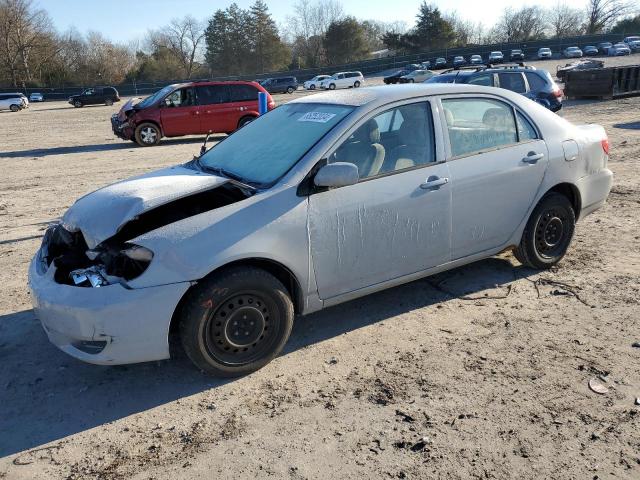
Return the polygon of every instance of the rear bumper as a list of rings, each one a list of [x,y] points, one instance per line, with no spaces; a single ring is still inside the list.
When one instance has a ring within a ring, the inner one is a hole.
[[[189,287],[189,283],[180,283],[140,289],[128,289],[118,284],[94,288],[80,287],[58,284],[53,277],[55,266],[43,271],[39,251],[31,263],[29,271],[29,284],[35,315],[40,321],[51,343],[69,355],[88,363],[110,365],[143,362],[169,358],[168,336],[171,319],[177,304]]]
[[[605,204],[612,187],[613,177],[613,173],[608,169],[604,169],[596,173],[585,176],[578,180],[577,185],[581,196],[582,206],[580,214],[581,219],[597,210]]]

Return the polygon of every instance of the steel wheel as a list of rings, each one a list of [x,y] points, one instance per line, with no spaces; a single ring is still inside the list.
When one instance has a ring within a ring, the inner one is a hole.
[[[568,220],[567,212],[563,209],[557,208],[552,208],[543,212],[538,221],[535,230],[535,247],[538,253],[543,257],[548,258],[552,258],[556,256],[562,251],[566,249],[565,243],[567,243],[566,235],[567,231],[565,225]]]
[[[226,301],[209,317],[205,332],[205,339],[207,351],[211,356],[221,363],[230,366],[242,365],[253,362],[263,357],[269,352],[273,350],[273,346],[277,339],[277,333],[279,329],[279,316],[275,313],[277,308],[273,301],[256,291],[252,291],[233,296]]]

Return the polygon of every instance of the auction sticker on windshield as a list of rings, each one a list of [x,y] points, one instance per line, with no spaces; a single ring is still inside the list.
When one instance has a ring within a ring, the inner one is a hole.
[[[323,112],[308,112],[299,118],[298,121],[303,122],[307,122],[326,123],[334,117],[336,116],[336,114]]]

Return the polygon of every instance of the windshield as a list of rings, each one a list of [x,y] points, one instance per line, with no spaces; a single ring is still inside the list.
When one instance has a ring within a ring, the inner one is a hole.
[[[283,105],[250,123],[211,149],[201,157],[198,163],[204,169],[230,177],[255,186],[266,187],[274,183],[288,171],[321,139],[354,109],[350,106],[309,103],[292,103]]]
[[[170,93],[175,87],[175,85],[168,85],[157,92],[144,99],[135,105],[139,108],[145,108],[155,103],[156,101]]]

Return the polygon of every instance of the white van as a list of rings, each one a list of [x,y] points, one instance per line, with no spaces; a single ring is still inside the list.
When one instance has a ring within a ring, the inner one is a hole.
[[[324,80],[320,84],[320,88],[333,90],[337,88],[358,88],[364,83],[364,79],[362,73],[358,71],[353,72],[339,72]]]
[[[0,93],[0,110],[4,110],[8,109],[15,112],[28,107],[28,101],[25,95],[21,93]]]

